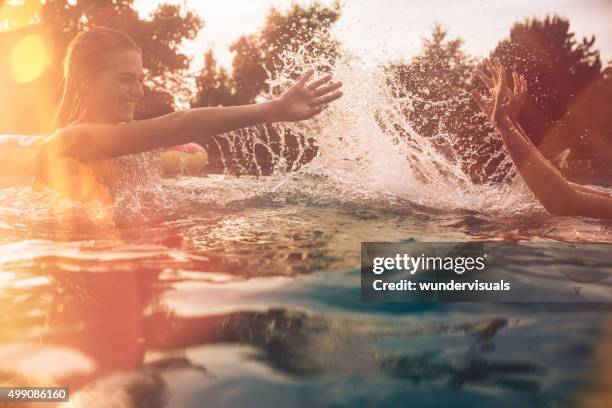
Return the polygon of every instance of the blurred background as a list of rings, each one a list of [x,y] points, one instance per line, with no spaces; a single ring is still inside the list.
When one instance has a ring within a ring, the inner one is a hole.
[[[266,79],[283,67],[283,53],[300,49],[313,56],[333,61],[340,54],[355,53],[388,73],[395,98],[410,96],[413,101],[403,114],[420,135],[434,138],[442,128],[456,140],[455,150],[474,155],[474,145],[482,158],[475,166],[499,166],[503,159],[489,160],[500,153],[500,145],[489,140],[491,130],[475,105],[464,97],[472,88],[484,89],[472,73],[483,57],[497,57],[508,67],[525,75],[530,86],[530,98],[521,118],[522,125],[542,151],[570,178],[606,184],[612,177],[612,122],[610,111],[612,96],[612,31],[608,29],[612,16],[612,4],[605,0],[532,2],[508,0],[492,3],[479,1],[455,2],[444,0],[427,3],[387,0],[373,8],[368,1],[321,2],[269,0],[249,1],[186,1],[176,2],[117,0],[0,0],[0,134],[45,134],[53,131],[52,120],[61,85],[61,62],[68,42],[77,32],[99,24],[126,31],[142,48],[147,78],[147,92],[138,110],[138,118],[149,118],[187,107],[220,106],[254,103],[267,89]],[[293,134],[287,144],[310,145],[313,149],[300,160],[307,161],[316,155],[316,142]],[[487,181],[492,172],[482,168],[465,168],[475,182]],[[232,166],[224,168],[215,159],[223,152],[211,153],[211,171],[232,171]],[[235,164],[235,172],[249,172],[249,166]],[[222,141],[208,149],[230,150]],[[271,166],[259,165],[257,172],[271,171]]]

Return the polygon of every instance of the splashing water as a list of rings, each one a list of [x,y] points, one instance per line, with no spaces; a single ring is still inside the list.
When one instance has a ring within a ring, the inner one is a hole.
[[[453,151],[457,136],[443,130],[433,139],[422,136],[414,129],[404,112],[411,108],[415,96],[398,97],[393,94],[394,83],[388,71],[379,63],[368,61],[341,49],[335,63],[323,57],[313,57],[306,54],[307,44],[295,52],[286,52],[283,59],[284,65],[276,74],[268,72],[269,92],[263,96],[269,98],[276,96],[293,83],[296,73],[302,73],[312,66],[322,73],[331,72],[335,81],[342,81],[345,96],[332,104],[324,113],[305,123],[276,124],[268,128],[258,127],[228,134],[225,139],[232,148],[233,161],[240,162],[249,157],[251,161],[241,169],[256,168],[258,174],[263,174],[256,159],[256,148],[265,149],[272,158],[274,177],[285,190],[293,188],[315,200],[335,197],[339,201],[357,201],[410,202],[437,208],[456,208],[480,210],[493,209],[516,209],[531,201],[530,195],[522,184],[509,185],[516,175],[514,171],[502,176],[502,182],[475,184],[464,170],[467,160],[479,152],[475,147],[468,155]],[[308,145],[304,141],[313,138],[319,149],[316,158],[300,168],[297,164],[305,156]],[[292,164],[286,158],[289,149],[282,136],[299,134],[297,150]],[[269,134],[271,130],[280,136],[281,148],[273,148]],[[496,176],[510,163],[504,157],[493,172]],[[441,141],[451,149],[443,152],[435,143]],[[463,99],[452,103],[469,103],[467,92]],[[246,138],[251,141],[246,144],[238,142]]]
[[[297,75],[314,66],[319,74],[331,73],[335,81],[342,81],[344,96],[320,115],[306,122],[274,124],[249,128],[225,134],[221,138],[229,148],[229,154],[221,157],[226,171],[232,163],[240,174],[271,174],[262,178],[250,177],[162,181],[156,161],[145,157],[130,158],[138,169],[118,193],[115,206],[127,219],[159,208],[177,210],[181,205],[178,201],[190,203],[195,209],[212,205],[220,207],[255,199],[280,204],[288,202],[340,204],[381,207],[404,208],[412,204],[443,210],[465,209],[486,212],[498,210],[515,212],[535,203],[523,183],[513,181],[516,172],[510,172],[498,178],[501,182],[474,183],[465,170],[470,161],[480,153],[475,145],[467,155],[456,148],[458,136],[440,127],[434,138],[421,136],[405,114],[412,109],[416,96],[410,94],[400,97],[394,92],[397,82],[381,61],[366,60],[340,47],[333,52],[314,56],[306,52],[309,44],[304,44],[295,52],[286,52],[282,57],[283,64],[277,72],[268,72],[268,91],[259,98],[264,99],[278,96],[294,82]],[[262,152],[270,158],[271,171],[266,171],[257,158]],[[499,175],[508,164],[508,159],[501,159],[492,173]],[[468,93],[449,103],[469,103]],[[440,101],[440,111],[444,112],[447,101]],[[58,208],[58,204],[46,202],[45,207]],[[12,192],[2,196],[12,203]],[[32,200],[23,199],[27,208]],[[495,155],[504,155],[499,148]],[[490,165],[491,159],[480,166]]]

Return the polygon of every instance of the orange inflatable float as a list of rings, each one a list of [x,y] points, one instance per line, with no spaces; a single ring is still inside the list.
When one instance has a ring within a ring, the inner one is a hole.
[[[171,176],[176,175],[192,175],[203,174],[208,163],[208,156],[206,150],[196,143],[189,143],[184,145],[164,149],[160,154],[162,169],[165,175]]]

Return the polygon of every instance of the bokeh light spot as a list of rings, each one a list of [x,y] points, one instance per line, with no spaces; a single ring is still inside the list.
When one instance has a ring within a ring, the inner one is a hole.
[[[39,35],[29,35],[19,40],[14,47],[11,56],[11,69],[14,80],[20,83],[29,82],[39,77],[49,65],[50,59],[46,44]]]

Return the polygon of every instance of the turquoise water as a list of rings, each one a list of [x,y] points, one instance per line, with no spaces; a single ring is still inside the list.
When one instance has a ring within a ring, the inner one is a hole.
[[[578,406],[589,398],[602,398],[608,364],[605,343],[609,342],[610,310],[605,304],[519,303],[362,303],[360,299],[360,242],[412,239],[427,241],[487,241],[610,242],[612,224],[586,219],[550,217],[534,204],[511,210],[438,209],[406,200],[351,200],[328,191],[307,192],[272,179],[208,177],[179,179],[142,193],[127,206],[93,210],[35,195],[25,187],[0,189],[0,320],[0,382],[8,384],[70,385],[74,406],[96,407],[311,406]],[[534,282],[547,278],[531,268]]]

